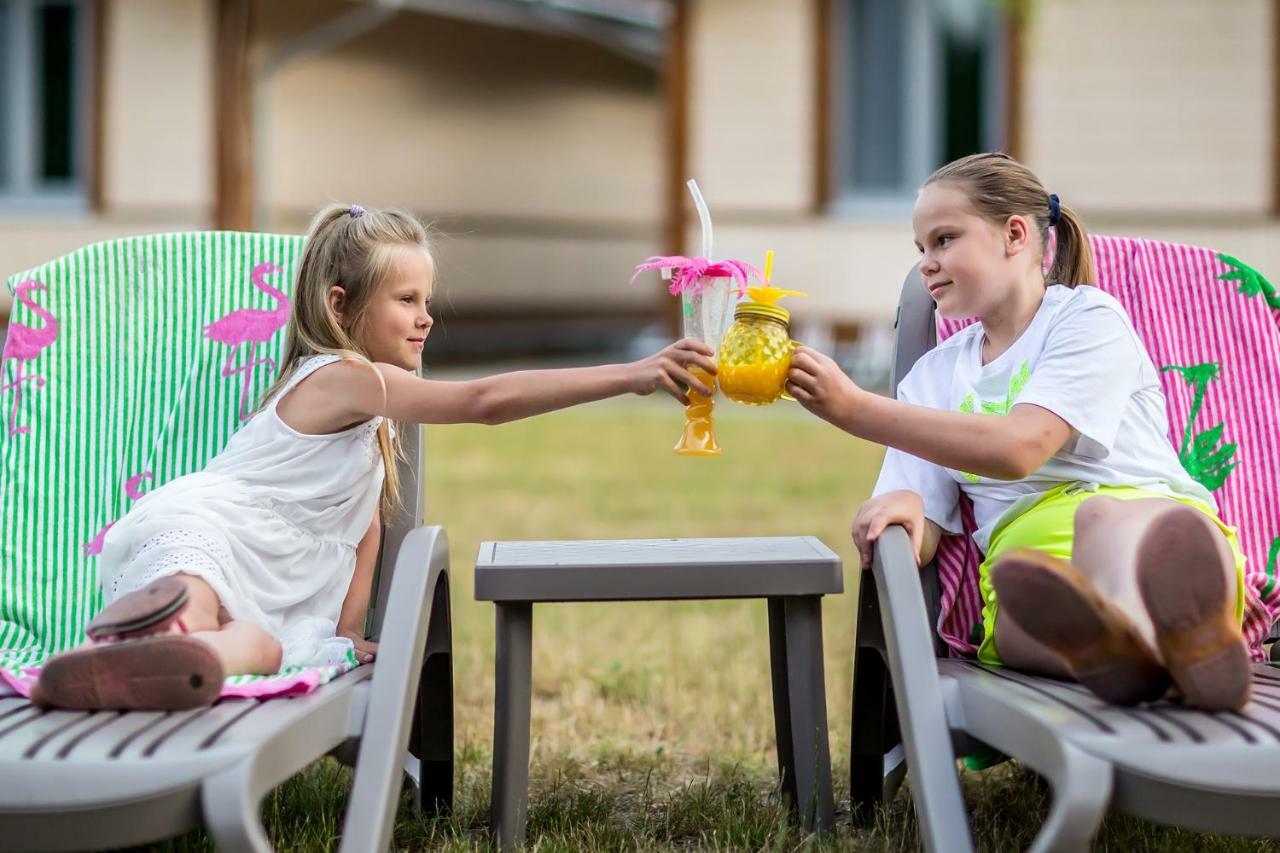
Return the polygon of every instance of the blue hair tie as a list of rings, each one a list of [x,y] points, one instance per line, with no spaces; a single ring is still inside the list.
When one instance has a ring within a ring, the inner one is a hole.
[[[348,213],[354,218],[358,217],[366,212],[362,206],[354,204],[350,206]]]
[[[1056,226],[1060,221],[1061,215],[1059,195],[1051,193],[1049,196],[1049,212],[1048,225],[1052,227]]]

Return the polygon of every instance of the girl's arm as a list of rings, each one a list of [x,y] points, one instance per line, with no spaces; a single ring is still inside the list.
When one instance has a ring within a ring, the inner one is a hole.
[[[690,402],[681,384],[708,396],[712,389],[690,372],[696,368],[712,376],[716,371],[709,346],[687,338],[646,359],[632,363],[583,368],[519,371],[468,381],[449,382],[422,379],[407,370],[384,363],[372,365],[349,360],[315,374],[324,381],[315,389],[329,400],[340,401],[343,411],[334,414],[334,424],[346,424],[379,415],[407,423],[468,423],[499,424],[628,393],[644,395],[663,390],[685,406]]]
[[[832,360],[809,348],[799,347],[793,355],[787,389],[809,411],[852,434],[871,441],[896,448],[945,467],[995,479],[1010,480],[1023,479],[1044,465],[1071,437],[1071,426],[1055,414],[1036,405],[1015,405],[1006,417],[948,411],[910,404],[868,392],[854,384]]]
[[[365,639],[365,621],[372,590],[372,584],[381,537],[380,510],[375,510],[372,523],[356,547],[356,564],[354,573],[341,608],[336,635],[351,639],[355,645],[357,659],[362,663],[371,662],[376,655],[377,643]]]

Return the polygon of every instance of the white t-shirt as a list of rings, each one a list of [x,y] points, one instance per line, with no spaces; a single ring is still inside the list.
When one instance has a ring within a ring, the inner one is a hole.
[[[1135,486],[1170,495],[1195,498],[1217,509],[1211,494],[1185,472],[1169,440],[1166,405],[1157,372],[1120,302],[1093,286],[1048,286],[1043,302],[1029,326],[1007,351],[987,365],[981,364],[982,324],[970,325],[921,357],[899,385],[898,398],[909,403],[948,410],[1004,415],[1016,404],[1033,404],[1055,413],[1072,427],[1072,438],[1044,466],[1021,481],[995,480],[949,469],[889,447],[874,495],[904,489],[919,493],[927,516],[950,534],[963,532],[958,498],[961,490],[972,499],[978,529],[973,540],[985,554],[993,531],[1007,514],[1011,518],[1032,505],[1040,494],[1064,483],[1077,483],[1086,490],[1102,486]]]

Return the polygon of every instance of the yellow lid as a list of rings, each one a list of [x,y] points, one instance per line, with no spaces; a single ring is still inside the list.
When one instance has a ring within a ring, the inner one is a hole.
[[[785,324],[789,324],[791,314],[785,309],[776,305],[760,302],[751,301],[741,303],[735,308],[734,320],[749,316],[762,317],[777,320]]]
[[[767,285],[756,287],[747,287],[747,294],[754,302],[765,305],[775,305],[779,299],[788,296],[797,296],[806,297],[807,293],[773,287]]]

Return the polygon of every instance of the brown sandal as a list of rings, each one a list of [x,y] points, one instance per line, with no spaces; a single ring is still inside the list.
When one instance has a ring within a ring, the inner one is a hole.
[[[1250,657],[1233,609],[1234,601],[1220,562],[1222,558],[1204,514],[1191,507],[1177,505],[1154,520],[1139,546],[1137,566],[1139,588],[1155,628],[1158,647],[1178,689],[1190,705],[1206,710],[1238,710],[1249,701],[1251,690]]]
[[[181,580],[171,576],[157,579],[140,589],[123,596],[102,610],[89,624],[86,629],[87,636],[96,642],[137,637],[158,633],[167,630],[185,609],[188,599],[188,588]]]
[[[1034,550],[1017,549],[1000,558],[991,572],[999,603],[1027,634],[1056,653],[1065,662],[1073,677],[1102,700],[1121,706],[1159,699],[1170,686],[1170,676],[1148,645],[1140,637],[1128,618],[1100,595],[1089,580],[1068,562]]]
[[[221,662],[211,648],[200,640],[180,635],[164,635],[85,647],[54,656],[44,666],[31,692],[31,701],[38,706],[78,710],[180,710],[210,705],[220,696],[224,675]]]

